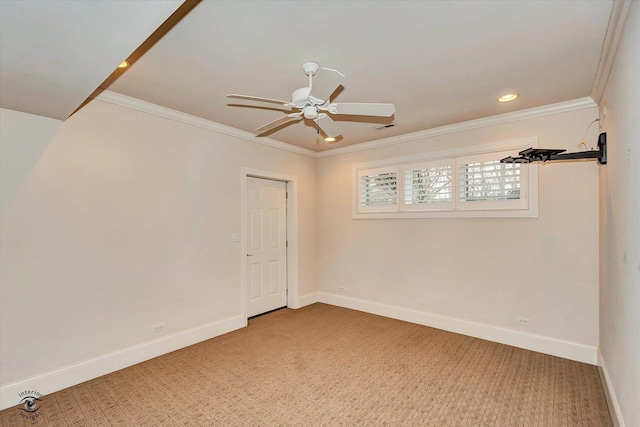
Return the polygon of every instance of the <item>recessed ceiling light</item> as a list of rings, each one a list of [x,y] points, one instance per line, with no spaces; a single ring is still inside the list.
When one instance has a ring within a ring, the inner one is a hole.
[[[126,68],[130,65],[128,61],[124,60],[126,61],[122,61],[119,65],[118,68]]]
[[[325,140],[323,141],[330,142],[334,142],[336,139],[333,137],[327,137],[323,139]]]
[[[501,96],[496,100],[499,102],[507,102],[512,101],[519,97],[519,95],[514,93],[509,93],[511,94],[506,94]]]

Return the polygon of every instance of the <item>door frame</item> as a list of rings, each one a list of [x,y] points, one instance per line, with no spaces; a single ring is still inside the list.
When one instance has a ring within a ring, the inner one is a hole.
[[[285,182],[287,193],[286,212],[287,218],[286,225],[288,246],[286,254],[287,260],[287,308],[300,309],[299,298],[298,265],[298,221],[297,212],[298,194],[297,196],[298,181],[296,176],[256,169],[242,167],[241,172],[241,266],[241,282],[242,316],[247,320],[247,297],[248,293],[246,279],[246,255],[247,251],[246,238],[246,216],[247,212],[246,205],[246,183],[248,177]]]

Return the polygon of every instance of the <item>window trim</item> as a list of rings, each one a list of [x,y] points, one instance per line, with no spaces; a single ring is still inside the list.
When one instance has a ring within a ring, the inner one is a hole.
[[[507,151],[511,151],[515,154],[528,147],[538,148],[538,136],[523,138],[425,153],[356,164],[352,164],[352,219],[408,218],[489,218],[512,217],[538,217],[538,165],[534,163],[526,164],[527,174],[527,187],[524,189],[526,208],[494,208],[478,205],[474,208],[460,209],[458,199],[458,158]],[[448,209],[436,209],[424,211],[404,209],[404,171],[407,166],[424,162],[453,159],[454,167],[454,202],[455,210]],[[359,175],[362,170],[398,166],[398,202],[394,207],[393,211],[381,212],[366,212],[359,208]]]

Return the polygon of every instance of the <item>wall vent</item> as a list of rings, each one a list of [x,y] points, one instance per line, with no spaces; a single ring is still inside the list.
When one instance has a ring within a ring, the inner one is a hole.
[[[380,126],[373,128],[376,130],[382,130],[395,127],[399,126],[395,123],[395,122],[393,123],[392,123]]]

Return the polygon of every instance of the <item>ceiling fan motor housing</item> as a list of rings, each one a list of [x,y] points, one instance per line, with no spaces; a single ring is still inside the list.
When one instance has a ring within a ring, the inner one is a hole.
[[[292,103],[298,108],[303,108],[309,103],[308,98],[311,91],[311,87],[304,87],[297,90],[293,92],[292,97]]]

